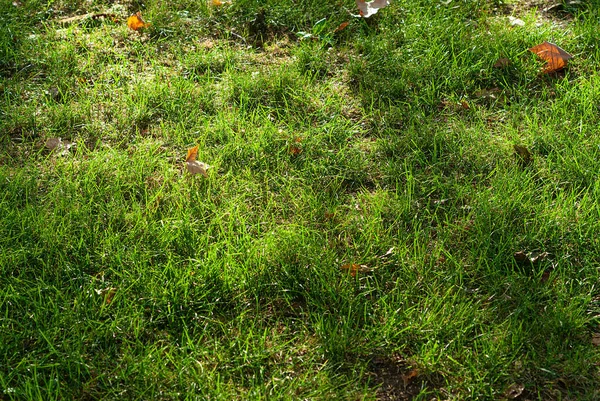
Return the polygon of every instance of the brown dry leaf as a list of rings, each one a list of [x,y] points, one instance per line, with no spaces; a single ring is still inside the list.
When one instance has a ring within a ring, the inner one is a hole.
[[[515,153],[520,160],[521,163],[526,166],[527,165],[531,164],[533,161],[533,156],[530,152],[525,146],[517,145],[515,143],[514,148]]]
[[[45,143],[45,147],[50,150],[53,150],[61,146],[62,146],[62,139],[60,138],[48,138]]]
[[[600,346],[600,333],[593,333],[592,336],[592,344],[595,346]]]
[[[510,60],[507,58],[499,58],[495,63],[493,66],[495,68],[504,68],[510,65]]]
[[[360,17],[367,18],[377,13],[380,9],[385,7],[389,5],[389,0],[374,0],[368,3],[363,0],[356,0],[356,4],[359,10]]]
[[[145,22],[142,18],[141,14],[142,13],[138,11],[137,13],[130,16],[127,20],[127,26],[131,29],[135,31],[137,31],[143,28],[146,28],[150,26],[150,24]]]
[[[333,31],[335,32],[339,32],[343,30],[349,25],[349,21],[345,21],[347,22],[343,22]]]
[[[513,384],[506,390],[504,395],[509,399],[515,399],[519,397],[522,393],[524,390],[525,386],[522,384]]]
[[[100,289],[95,289],[95,292],[99,295],[104,297],[104,301],[107,305],[111,303],[117,291],[117,288],[111,287],[106,287],[108,288]]]
[[[568,60],[572,58],[573,56],[554,44],[546,41],[541,44],[528,49],[547,63],[543,70],[544,73],[552,73],[563,69],[567,64]]]
[[[64,156],[68,154],[71,148],[74,148],[77,144],[73,142],[64,141],[59,137],[57,138],[50,138],[46,140],[45,145],[46,148],[52,151],[55,151],[59,153],[59,155]]]
[[[186,166],[188,171],[193,175],[197,174],[201,174],[206,177],[208,177],[208,175],[207,171],[211,166],[205,163],[193,160],[195,161],[187,162],[186,161]]]
[[[517,251],[519,252],[515,252],[513,256],[514,258],[517,263],[525,263],[527,260],[528,262],[528,257],[526,253],[523,251]]]
[[[414,378],[418,377],[419,373],[420,373],[418,369],[414,368],[406,374],[403,374],[402,377],[404,387],[407,387]]]

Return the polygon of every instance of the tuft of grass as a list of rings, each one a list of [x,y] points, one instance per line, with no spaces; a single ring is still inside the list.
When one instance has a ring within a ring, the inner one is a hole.
[[[369,19],[357,18],[354,2],[240,0],[219,5],[181,0],[170,2],[2,2],[0,20],[0,353],[0,399],[366,399],[370,400],[505,399],[513,396],[543,400],[598,399],[600,351],[592,339],[600,333],[599,256],[600,208],[598,116],[600,97],[597,9],[589,1],[541,11],[528,2],[467,1],[441,2],[396,0]],[[541,74],[542,63],[527,49],[545,40],[553,41],[575,56],[565,71],[552,75]],[[208,177],[189,175],[184,165],[186,149],[199,145],[198,160],[209,164]],[[140,33],[128,30],[124,20],[138,10],[151,25]],[[45,143],[54,137],[72,145],[50,150]],[[514,145],[525,147],[531,156],[527,161],[515,154]],[[525,27],[510,25],[508,14],[523,19]]]

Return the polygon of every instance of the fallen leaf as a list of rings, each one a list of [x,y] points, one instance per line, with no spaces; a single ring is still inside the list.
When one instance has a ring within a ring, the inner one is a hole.
[[[223,5],[223,1],[219,0],[211,0],[211,5],[214,6],[219,6]]]
[[[572,58],[573,56],[554,44],[546,41],[541,44],[528,49],[547,63],[543,70],[544,73],[552,73],[560,70],[566,67],[568,60]]]
[[[62,145],[62,139],[60,138],[48,138],[45,143],[45,147],[50,150],[53,150]]]
[[[514,253],[514,258],[517,263],[524,264],[528,263],[533,265],[534,264],[539,264],[549,260],[551,255],[547,252],[539,252],[535,251],[527,252],[523,251],[519,251]]]
[[[522,393],[524,390],[525,386],[522,384],[512,384],[505,392],[504,396],[510,399],[515,399],[519,397]]]
[[[202,162],[194,161],[190,161],[192,162],[186,162],[186,165],[187,169],[192,175],[199,174],[199,173],[206,177],[208,177],[208,175],[207,170],[211,167],[207,164]]]
[[[198,153],[198,145],[197,145],[192,148],[189,148],[187,152],[186,161],[187,162],[191,162],[195,161]]]
[[[595,346],[600,346],[600,333],[593,333],[592,336],[592,344]]]
[[[135,31],[137,31],[143,28],[146,28],[150,26],[150,24],[145,22],[142,18],[141,14],[142,13],[138,11],[137,13],[130,16],[127,20],[127,26],[131,29]]]
[[[77,144],[73,142],[64,141],[60,138],[48,138],[45,143],[45,147],[50,150],[59,152],[59,155],[64,156],[68,154],[71,148],[74,148]]]
[[[186,162],[186,167],[189,173],[193,175],[197,174],[201,174],[206,177],[208,177],[207,171],[211,166],[205,163],[197,161],[196,159],[198,152],[198,145],[188,149],[185,162]]]
[[[345,264],[340,267],[342,270],[346,270],[352,277],[356,277],[356,274],[360,272],[360,273],[364,273],[372,271],[365,265],[361,265],[353,263],[348,263],[350,264]]]
[[[517,251],[519,252],[515,252],[513,256],[516,262],[519,263],[523,263],[527,261],[528,261],[528,259],[527,254],[523,251]]]
[[[510,60],[507,58],[501,58],[497,60],[493,66],[495,68],[504,68],[510,65]]]
[[[334,31],[335,32],[339,32],[345,29],[349,24],[349,23],[347,20],[346,22],[342,22]]]
[[[360,17],[367,18],[377,13],[380,9],[385,7],[389,5],[389,0],[374,0],[368,3],[363,0],[356,0],[356,4],[359,10]]]
[[[514,149],[515,153],[520,160],[520,163],[525,166],[531,164],[533,161],[533,157],[529,150],[524,146],[514,144]]]
[[[521,27],[525,26],[525,22],[522,20],[518,18],[511,16],[508,17],[511,26],[519,26]]]
[[[551,272],[552,269],[546,269],[548,270],[544,270],[540,279],[540,282],[545,283],[549,280]]]
[[[406,388],[414,378],[418,377],[419,373],[419,370],[415,368],[405,374],[402,375],[402,379],[404,384],[405,389]]]

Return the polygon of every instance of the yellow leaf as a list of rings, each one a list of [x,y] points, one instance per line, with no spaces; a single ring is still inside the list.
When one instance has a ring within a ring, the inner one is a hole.
[[[150,24],[145,22],[142,18],[141,14],[142,13],[138,11],[136,14],[130,16],[127,20],[127,26],[131,29],[137,31],[143,28],[146,28],[150,26]]]

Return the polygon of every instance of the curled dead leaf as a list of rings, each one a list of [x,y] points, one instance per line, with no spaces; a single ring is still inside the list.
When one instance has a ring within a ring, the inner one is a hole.
[[[146,28],[150,26],[150,24],[145,22],[142,18],[141,14],[142,13],[138,11],[137,13],[130,16],[127,20],[127,26],[131,29],[135,31],[137,31],[143,28]]]
[[[377,13],[380,9],[385,7],[389,5],[389,0],[374,0],[368,3],[363,0],[356,0],[356,4],[359,10],[360,17],[367,18]]]
[[[554,44],[546,41],[529,49],[541,59],[547,62],[542,72],[547,73],[551,73],[559,71],[566,67],[567,63],[573,56]]]
[[[600,346],[600,333],[593,333],[592,336],[592,344],[595,346]]]

